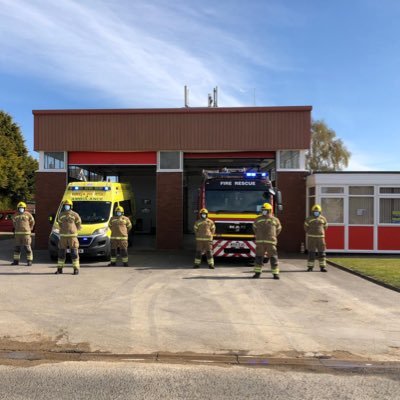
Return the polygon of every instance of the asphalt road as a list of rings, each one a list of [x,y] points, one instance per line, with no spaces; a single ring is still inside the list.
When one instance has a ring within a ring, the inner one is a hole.
[[[54,275],[55,265],[49,261],[46,252],[35,252],[35,265],[30,268],[23,265],[15,267],[9,265],[12,249],[12,241],[2,240],[0,244],[0,349],[26,350],[87,351],[146,354],[158,352],[180,353],[185,352],[212,354],[264,355],[286,357],[329,357],[341,359],[361,358],[375,360],[400,361],[400,294],[381,287],[335,268],[329,268],[329,273],[305,272],[305,259],[281,258],[281,281],[273,281],[267,269],[260,280],[251,280],[252,270],[244,264],[217,264],[216,270],[192,269],[193,253],[137,252],[130,256],[131,267],[105,267],[106,263],[82,261],[81,275],[71,276],[72,268],[67,268],[64,275]]]
[[[237,367],[227,367],[195,365],[175,365],[124,363],[69,362],[57,364],[45,364],[28,368],[20,368],[0,366],[0,399],[10,400],[37,399],[45,400],[50,399],[94,399],[98,400],[125,399],[248,399],[323,400],[327,399],[354,400],[393,400],[400,399],[400,382],[398,374],[370,374],[314,373],[299,371]]]

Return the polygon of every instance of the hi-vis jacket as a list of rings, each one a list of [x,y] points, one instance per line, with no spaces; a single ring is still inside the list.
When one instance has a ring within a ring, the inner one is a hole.
[[[35,223],[33,216],[28,212],[24,210],[24,213],[18,213],[14,215],[12,219],[14,227],[15,235],[30,235]]]
[[[304,226],[305,232],[307,233],[308,237],[320,238],[324,238],[325,236],[325,232],[328,227],[328,224],[326,218],[320,215],[319,217],[310,216],[305,219]]]
[[[81,219],[79,215],[75,212],[71,210],[67,211],[62,211],[59,215],[57,221],[59,228],[60,237],[78,237],[78,232],[81,228]]]
[[[214,222],[210,219],[206,218],[207,219],[200,219],[196,221],[194,225],[194,229],[196,240],[203,241],[211,241],[213,238],[213,234],[215,234],[215,230],[216,230]]]
[[[128,232],[131,230],[132,226],[131,222],[129,218],[123,215],[119,216],[114,216],[110,219],[109,223],[109,227],[111,230],[111,239],[116,240],[127,240],[128,238]]]
[[[256,218],[253,224],[253,230],[255,234],[255,239],[256,243],[264,243],[277,244],[277,237],[280,233],[282,229],[281,223],[278,218],[271,216],[272,217],[260,216]]]

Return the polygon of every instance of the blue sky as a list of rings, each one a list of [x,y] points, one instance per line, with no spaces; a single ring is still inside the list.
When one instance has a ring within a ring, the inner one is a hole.
[[[207,106],[207,96],[216,85],[219,89],[219,106],[250,106],[313,105],[313,119],[324,119],[353,153],[349,170],[400,170],[400,2],[396,0],[338,0],[331,2],[320,0],[205,0],[201,1],[179,0],[0,0],[0,108],[9,113],[21,127],[29,149],[33,152],[33,109],[183,107],[183,85],[190,87],[190,106]]]

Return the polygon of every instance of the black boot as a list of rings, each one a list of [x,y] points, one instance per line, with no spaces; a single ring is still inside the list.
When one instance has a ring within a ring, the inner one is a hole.
[[[124,267],[128,267],[128,265],[129,267],[128,262],[124,262],[123,265]]]
[[[313,271],[313,267],[308,267],[307,270],[307,272],[312,272]]]
[[[116,263],[115,262],[111,262],[107,265],[110,266],[116,266]]]
[[[193,269],[198,269],[200,266],[198,264],[194,264]]]
[[[322,272],[327,272],[327,269],[325,267],[321,267],[320,270]]]
[[[260,278],[261,274],[260,272],[256,272],[252,277],[253,279],[257,279]]]
[[[57,272],[56,270],[55,274],[62,274],[63,273],[63,269],[61,268],[57,268]]]
[[[215,269],[214,265],[209,265],[208,268],[211,269]]]
[[[73,272],[73,275],[79,275],[79,269],[75,268]]]
[[[281,279],[280,278],[279,274],[273,274],[273,279],[277,280]]]
[[[27,261],[27,266],[32,266],[32,261],[28,260],[30,261]]]
[[[10,264],[15,266],[19,265],[19,261],[15,260]]]

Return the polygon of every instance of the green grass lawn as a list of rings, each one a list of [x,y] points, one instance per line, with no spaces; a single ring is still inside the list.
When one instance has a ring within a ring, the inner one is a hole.
[[[400,289],[400,258],[381,258],[365,257],[361,258],[345,257],[338,257],[334,258],[329,258],[329,260],[362,274],[373,278],[396,287]]]

